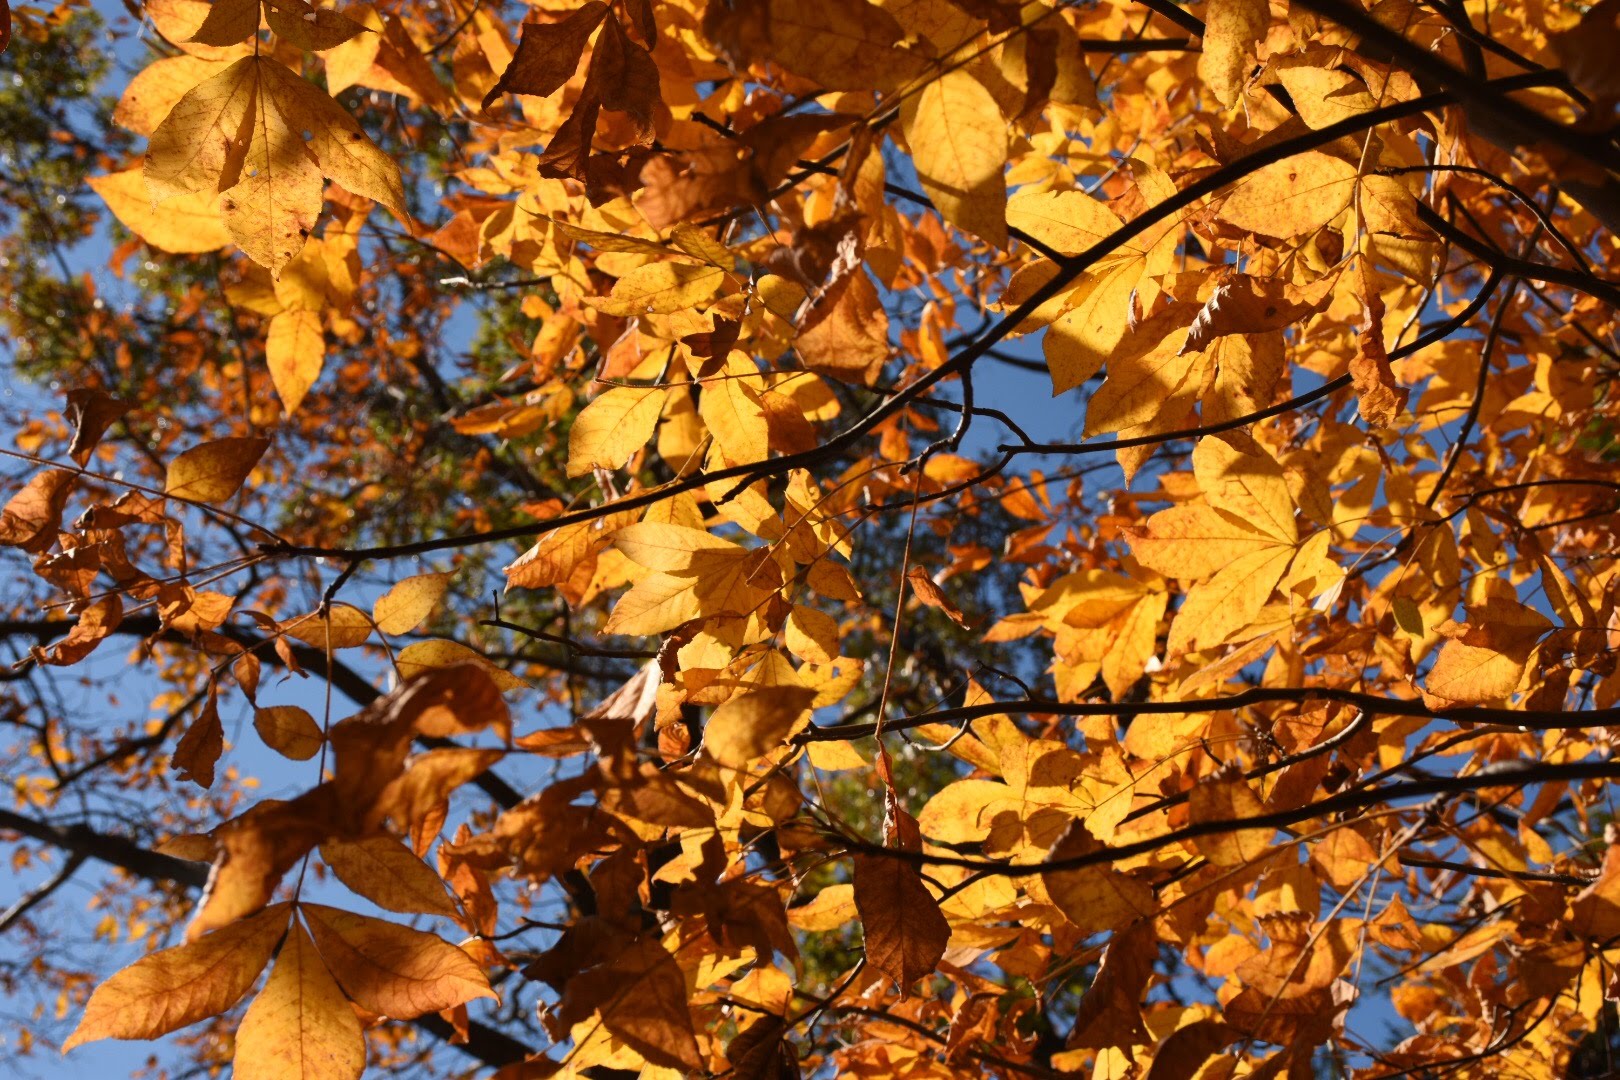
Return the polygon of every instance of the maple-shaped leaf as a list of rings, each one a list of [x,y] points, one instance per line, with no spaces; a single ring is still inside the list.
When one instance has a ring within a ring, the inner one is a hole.
[[[252,259],[278,273],[300,252],[321,208],[323,174],[355,194],[377,200],[404,221],[404,187],[396,164],[378,149],[337,101],[275,60],[249,55],[186,93],[152,135],[143,170],[147,189],[155,202],[195,192],[221,191],[226,230]]]
[[[363,1072],[366,1058],[365,1041],[359,1019],[326,966],[304,926],[295,920],[287,934],[267,983],[249,1007],[236,1033],[233,1075],[248,1080],[356,1080]]]
[[[101,984],[91,996],[80,1022],[63,1045],[64,1052],[80,1044],[105,1038],[152,1039],[228,1010],[250,990],[288,927],[288,904],[279,904],[187,944],[160,950],[121,970]]]

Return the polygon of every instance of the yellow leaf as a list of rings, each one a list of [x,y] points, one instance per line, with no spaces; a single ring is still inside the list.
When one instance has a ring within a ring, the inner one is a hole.
[[[708,265],[692,265],[661,261],[637,267],[618,279],[608,297],[587,297],[584,302],[605,314],[626,317],[647,314],[666,314],[697,306],[713,295],[726,277],[724,271]]]
[[[830,663],[837,657],[839,648],[839,633],[837,621],[831,616],[820,610],[799,605],[793,605],[784,628],[784,642],[789,651],[806,662],[823,664]]]
[[[918,816],[918,825],[923,835],[946,844],[969,844],[987,839],[991,829],[991,819],[1003,809],[1012,809],[1007,801],[1012,793],[1007,785],[993,781],[978,779],[965,779],[949,784],[931,797]]]
[[[1349,206],[1355,192],[1357,168],[1343,159],[1318,151],[1310,151],[1261,168],[1240,183],[1222,206],[1218,217],[1232,225],[1264,236],[1286,239],[1317,231],[1334,220]]]
[[[168,464],[164,494],[196,502],[221,504],[233,497],[269,446],[269,440],[258,437],[233,437],[202,444],[183,452]]]
[[[156,952],[114,974],[95,990],[77,1027],[64,1044],[63,1051],[101,1038],[152,1039],[228,1010],[250,990],[270,958],[287,925],[288,905],[276,904],[247,919],[205,935],[190,943]]]
[[[414,643],[401,650],[396,657],[396,664],[401,678],[407,679],[426,670],[450,667],[462,663],[472,663],[484,670],[502,692],[529,687],[528,683],[493,663],[478,652],[463,644],[443,639],[432,639]]]
[[[1272,456],[1249,436],[1238,433],[1228,433],[1200,439],[1192,454],[1195,476],[1207,502],[1216,509],[1226,511],[1287,543],[1293,543],[1297,537],[1294,504],[1282,468]]]
[[[392,835],[379,835],[356,841],[326,841],[320,847],[320,854],[339,881],[359,895],[389,911],[458,917],[459,912],[442,879],[407,847]]]
[[[1191,313],[1185,305],[1176,305],[1158,313],[1131,331],[1121,317],[1140,278],[1140,264],[1114,262],[1112,277],[1095,279],[1097,291],[1083,294],[1078,306],[1047,331],[1046,355],[1056,386],[1087,378],[1107,359],[1108,377],[1086,404],[1085,434],[1123,431],[1156,419],[1201,365],[1197,357],[1183,354],[1177,346],[1177,330],[1186,325]],[[1059,373],[1069,373],[1060,384]]]
[[[193,192],[222,191],[225,228],[250,257],[277,273],[300,252],[321,208],[323,173],[357,195],[377,199],[402,219],[405,215],[403,185],[397,166],[368,139],[350,115],[323,91],[270,58],[254,55],[243,58],[183,95],[152,135],[145,162],[145,179],[150,196],[157,202]]]
[[[256,709],[254,721],[255,729],[267,746],[290,759],[300,761],[312,759],[326,741],[319,725],[308,711],[298,706],[286,705]]]
[[[1424,684],[1427,694],[1453,702],[1467,704],[1481,704],[1506,698],[1515,692],[1523,676],[1528,658],[1522,653],[1510,654],[1488,647],[1472,645],[1458,640],[1447,640],[1442,648]]]
[[[148,65],[133,77],[125,87],[113,116],[114,121],[138,135],[149,138],[180,99],[190,90],[222,71],[226,64],[189,55],[179,55],[159,59]]]
[[[396,583],[374,604],[373,617],[379,632],[392,635],[405,634],[415,629],[428,617],[444,595],[455,572],[450,572],[417,574]]]
[[[854,901],[854,889],[852,884],[842,883],[827,886],[819,890],[809,903],[788,908],[787,915],[789,923],[797,928],[808,931],[835,931],[845,926],[858,917]]]
[[[1189,819],[1195,825],[1213,822],[1235,822],[1249,819],[1264,813],[1264,805],[1241,775],[1235,772],[1229,775],[1221,774],[1201,780],[1192,787],[1189,802]],[[1260,859],[1270,850],[1275,828],[1234,829],[1195,838],[1194,845],[1211,863],[1220,867],[1234,867]]]
[[[1195,503],[1172,507],[1154,514],[1148,521],[1146,530],[1128,536],[1133,553],[1144,566],[1178,580],[1196,580],[1213,575],[1240,556],[1264,549],[1280,546],[1276,538],[1260,532],[1234,516],[1203,504]]]
[[[1144,882],[1106,865],[1098,864],[1073,869],[1045,871],[1041,876],[1041,881],[1054,905],[1084,934],[1119,929],[1139,919],[1151,916],[1157,909],[1157,901],[1152,888]],[[1101,850],[1102,846],[1080,821],[1073,821],[1047,854],[1050,860],[1085,857]]]
[[[236,1034],[233,1076],[239,1080],[357,1080],[365,1066],[365,1041],[360,1022],[302,925],[292,924],[268,981],[247,1011]]]
[[[1103,201],[1081,191],[1022,193],[1009,200],[1006,210],[1006,221],[1061,254],[1074,255],[1085,251],[1108,237],[1122,227],[1123,221]],[[1147,249],[1140,247],[1141,237],[1123,244],[1120,250],[1141,253]]]
[[[1229,108],[1240,96],[1256,45],[1264,36],[1270,21],[1268,0],[1210,0],[1205,15],[1205,32],[1203,36],[1203,50],[1198,61],[1198,72],[1220,104]]]
[[[372,631],[371,621],[365,613],[349,604],[335,603],[330,606],[327,617],[322,617],[318,612],[288,621],[282,628],[287,635],[318,649],[338,649],[359,647],[368,640]]]
[[[760,757],[782,745],[795,726],[807,715],[816,692],[808,688],[795,686],[771,686],[738,694],[716,708],[709,718],[704,729],[703,746],[713,759],[727,768],[743,769]]]
[[[619,599],[604,627],[604,633],[631,636],[650,636],[662,633],[699,617],[704,612],[697,593],[697,578],[654,572],[644,577]]]
[[[925,70],[922,58],[895,47],[905,32],[891,14],[862,0],[828,0],[809,4],[794,0],[771,0],[767,24],[773,56],[784,68],[828,89],[856,90],[893,87]]]
[[[590,401],[575,418],[569,431],[567,472],[570,478],[586,475],[596,468],[616,470],[624,467],[634,453],[646,444],[652,436],[664,404],[665,391],[662,387],[613,386]]]
[[[705,384],[699,403],[699,412],[727,465],[741,465],[763,460],[769,455],[769,424],[759,396],[764,387],[754,362],[739,351],[730,355],[720,378]]]
[[[325,344],[320,312],[315,310],[295,309],[280,312],[271,319],[266,342],[266,359],[273,384],[282,402],[284,413],[289,416],[296,412],[308,390],[319,377],[324,363]]]
[[[465,952],[435,936],[385,921],[306,902],[300,906],[321,955],[348,996],[364,1008],[385,1016],[406,1019],[450,1008],[480,997],[495,997],[482,970]]]
[[[231,243],[221,215],[217,194],[203,192],[181,196],[154,208],[146,191],[141,166],[132,169],[88,179],[89,185],[106,203],[121,223],[142,240],[160,250],[182,254],[214,251]]]
[[[955,67],[930,80],[920,92],[907,97],[902,104],[902,124],[920,182],[945,220],[998,248],[1007,247],[1007,198],[1004,172],[1007,160],[1008,126],[989,91],[966,68]]]
[[[651,570],[682,574],[697,574],[722,569],[728,561],[746,557],[748,550],[730,541],[713,535],[704,530],[678,525],[649,522],[642,522],[621,528],[613,536],[612,543],[632,561]]]
[[[1238,555],[1206,581],[1194,585],[1188,592],[1173,621],[1167,646],[1171,656],[1220,644],[1254,622],[1269,599],[1294,555],[1291,547],[1269,547]]]

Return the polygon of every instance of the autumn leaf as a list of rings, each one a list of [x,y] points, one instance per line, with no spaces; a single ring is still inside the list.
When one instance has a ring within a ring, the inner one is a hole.
[[[63,1045],[64,1052],[84,1043],[106,1038],[151,1039],[223,1012],[248,994],[288,927],[288,905],[278,904],[190,943],[154,952],[104,981],[92,995],[75,1030]]]
[[[432,612],[444,596],[451,580],[455,576],[453,572],[414,575],[396,583],[375,602],[373,609],[373,621],[380,632],[392,635],[406,634],[417,628]]]
[[[902,105],[902,123],[922,187],[949,222],[999,248],[1007,244],[1007,200],[1004,170],[1007,157],[1006,126],[993,97],[966,68],[957,68],[929,81],[918,94],[908,97]]]
[[[861,920],[866,959],[878,970],[895,980],[904,994],[918,981],[933,973],[945,951],[952,931],[914,866],[898,859],[875,855],[854,855],[854,902]]]
[[[300,761],[314,758],[326,741],[320,727],[308,711],[298,706],[284,705],[256,709],[253,726],[265,744],[289,759]]]
[[[329,840],[320,845],[320,854],[338,880],[358,894],[389,911],[458,917],[459,913],[442,880],[408,848],[392,836],[382,835],[354,841]]]
[[[598,468],[617,470],[623,468],[632,456],[650,440],[659,419],[664,402],[663,389],[656,387],[613,386],[609,388],[588,403],[575,418],[569,430],[568,472],[570,476],[583,476]]]
[[[295,1077],[325,1080],[353,1080],[362,1074],[366,1061],[365,1042],[360,1022],[322,960],[304,927],[295,920],[289,929],[268,981],[247,1011],[237,1032],[233,1076],[263,1080],[290,1080]]]
[[[816,694],[812,689],[794,686],[775,686],[744,692],[728,700],[714,711],[705,725],[703,747],[723,767],[742,770],[760,757],[781,745],[807,711]]]
[[[1043,872],[1040,879],[1052,901],[1070,922],[1085,934],[1118,929],[1154,914],[1158,905],[1151,887],[1138,879],[1102,863],[1073,869],[1056,869]],[[1083,824],[1077,821],[1070,824],[1048,852],[1048,861],[1089,857],[1101,851],[1102,846]]]
[[[194,447],[182,453],[169,463],[164,488],[165,494],[190,501],[215,504],[228,501],[235,495],[269,446],[269,440],[258,437],[237,437],[217,440]]]
[[[215,767],[224,749],[223,730],[218,711],[216,694],[211,690],[198,714],[175,747],[172,758],[173,767],[181,779],[191,781],[206,789],[213,786],[215,778]]]
[[[495,997],[482,971],[465,952],[435,936],[385,921],[308,902],[299,907],[323,959],[349,997],[372,1012],[391,1017],[409,1018],[453,1007],[479,997]]]
[[[1221,219],[1239,228],[1270,237],[1287,239],[1314,232],[1332,222],[1349,206],[1354,194],[1358,172],[1354,165],[1323,151],[1311,151],[1259,168],[1236,186],[1219,211]]]

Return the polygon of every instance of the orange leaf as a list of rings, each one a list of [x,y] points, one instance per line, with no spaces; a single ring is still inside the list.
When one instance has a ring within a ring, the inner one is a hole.
[[[388,1017],[409,1018],[446,1009],[480,997],[495,997],[483,972],[465,952],[434,935],[370,917],[315,904],[300,906],[321,954],[347,994],[364,1008]]]
[[[294,921],[267,984],[248,1009],[237,1032],[233,1076],[239,1080],[357,1080],[365,1066],[365,1040],[358,1018],[320,957],[305,928]]]

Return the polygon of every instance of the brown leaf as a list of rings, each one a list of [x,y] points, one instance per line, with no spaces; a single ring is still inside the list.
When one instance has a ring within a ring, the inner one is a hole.
[[[1069,1049],[1119,1048],[1134,1062],[1131,1047],[1151,1041],[1142,1020],[1141,1002],[1152,975],[1158,949],[1152,921],[1143,918],[1114,933],[1105,950],[1096,976],[1080,1001],[1067,1043]]]
[[[48,469],[34,475],[23,489],[10,499],[0,513],[0,546],[14,546],[31,553],[45,552],[56,543],[60,520],[67,500],[76,484],[78,473],[65,469]]]
[[[642,937],[612,960],[569,980],[560,1010],[567,1013],[598,1011],[603,1027],[654,1065],[697,1072],[703,1068],[687,1003],[687,979],[675,959],[656,937]]]
[[[211,787],[215,778],[215,766],[223,751],[223,730],[217,707],[216,689],[211,685],[206,700],[201,710],[173,751],[172,764],[180,779],[193,782],[206,789]]]
[[[956,606],[945,592],[928,574],[925,568],[915,565],[908,571],[907,579],[919,601],[928,606],[938,609],[959,626],[966,628],[970,625],[964,614]]]
[[[390,835],[378,835],[355,841],[328,840],[320,845],[320,854],[338,880],[355,892],[386,910],[403,913],[415,913],[457,918],[459,912],[442,879],[402,842]]]
[[[599,0],[589,0],[563,19],[552,23],[527,22],[523,24],[519,43],[511,61],[494,86],[484,97],[482,105],[487,110],[495,99],[506,93],[524,94],[545,97],[559,89],[575,72],[587,41],[608,12],[609,6]]]
[[[66,417],[74,426],[74,434],[68,453],[81,466],[86,465],[94,449],[110,426],[130,411],[132,405],[96,389],[80,388],[68,392]]]
[[[92,995],[81,1020],[63,1045],[64,1052],[84,1043],[106,1038],[152,1039],[228,1010],[251,989],[287,928],[288,906],[280,903],[252,917],[183,945],[157,951],[118,972],[100,985]]]
[[[350,998],[363,1007],[381,1015],[406,1019],[453,1007],[479,997],[495,997],[483,972],[465,952],[436,936],[385,921],[316,904],[304,903],[300,907],[323,959]]]
[[[312,759],[326,742],[319,725],[308,711],[298,706],[273,706],[255,710],[254,727],[266,745],[291,760],[302,761]]]
[[[1382,428],[1393,426],[1407,402],[1408,391],[1397,384],[1383,340],[1383,302],[1375,293],[1369,293],[1364,299],[1364,322],[1357,335],[1357,351],[1349,363],[1349,369],[1357,395],[1360,415],[1370,426]]]
[[[890,353],[888,317],[881,304],[875,287],[863,267],[857,264],[833,282],[811,306],[802,319],[794,347],[809,370],[863,386],[874,381]]]
[[[900,859],[858,853],[854,857],[854,901],[861,920],[867,960],[898,983],[902,994],[908,993],[915,982],[933,973],[946,950],[952,931],[916,868]]]

